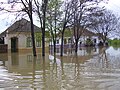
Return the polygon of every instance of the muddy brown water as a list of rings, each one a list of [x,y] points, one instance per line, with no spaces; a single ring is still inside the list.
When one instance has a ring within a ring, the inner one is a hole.
[[[70,50],[64,50],[64,56],[61,58],[59,55],[59,49],[57,50],[56,59],[57,60],[54,60],[54,56],[50,53],[46,53],[46,55],[44,59],[41,57],[41,53],[37,53],[37,57],[35,59],[32,54],[33,53],[16,53],[0,54],[0,90],[119,90],[120,88],[120,48],[115,48],[111,47],[105,48],[79,48],[78,53],[76,56],[73,51],[71,54]]]

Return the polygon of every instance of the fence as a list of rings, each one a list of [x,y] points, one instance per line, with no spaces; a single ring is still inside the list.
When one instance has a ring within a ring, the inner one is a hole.
[[[8,51],[7,47],[9,46],[6,44],[0,44],[0,53],[7,53]]]

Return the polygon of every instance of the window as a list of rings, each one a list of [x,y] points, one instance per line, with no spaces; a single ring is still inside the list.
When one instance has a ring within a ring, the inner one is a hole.
[[[71,43],[72,39],[71,41],[71,38],[68,38],[68,43]]]
[[[67,40],[65,38],[64,40],[64,44],[67,44]]]
[[[60,39],[56,40],[56,44],[59,44],[59,40]]]
[[[36,45],[37,47],[41,47],[41,39],[36,39]]]
[[[32,62],[33,58],[32,55],[27,55],[27,60],[28,62]]]
[[[32,41],[31,37],[27,37],[26,47],[27,46],[28,47],[32,47]]]
[[[94,44],[96,44],[96,39],[94,39]]]

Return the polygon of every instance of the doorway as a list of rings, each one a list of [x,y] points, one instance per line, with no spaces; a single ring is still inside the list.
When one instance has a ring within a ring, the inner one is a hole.
[[[12,37],[11,40],[11,52],[18,52],[18,38],[16,37]]]

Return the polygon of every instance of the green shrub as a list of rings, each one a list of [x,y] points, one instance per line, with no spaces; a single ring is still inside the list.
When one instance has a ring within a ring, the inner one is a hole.
[[[116,39],[112,40],[110,40],[108,41],[111,46],[120,46],[120,40]]]
[[[89,46],[93,45],[93,43],[91,39],[87,39],[86,41],[86,45]]]

